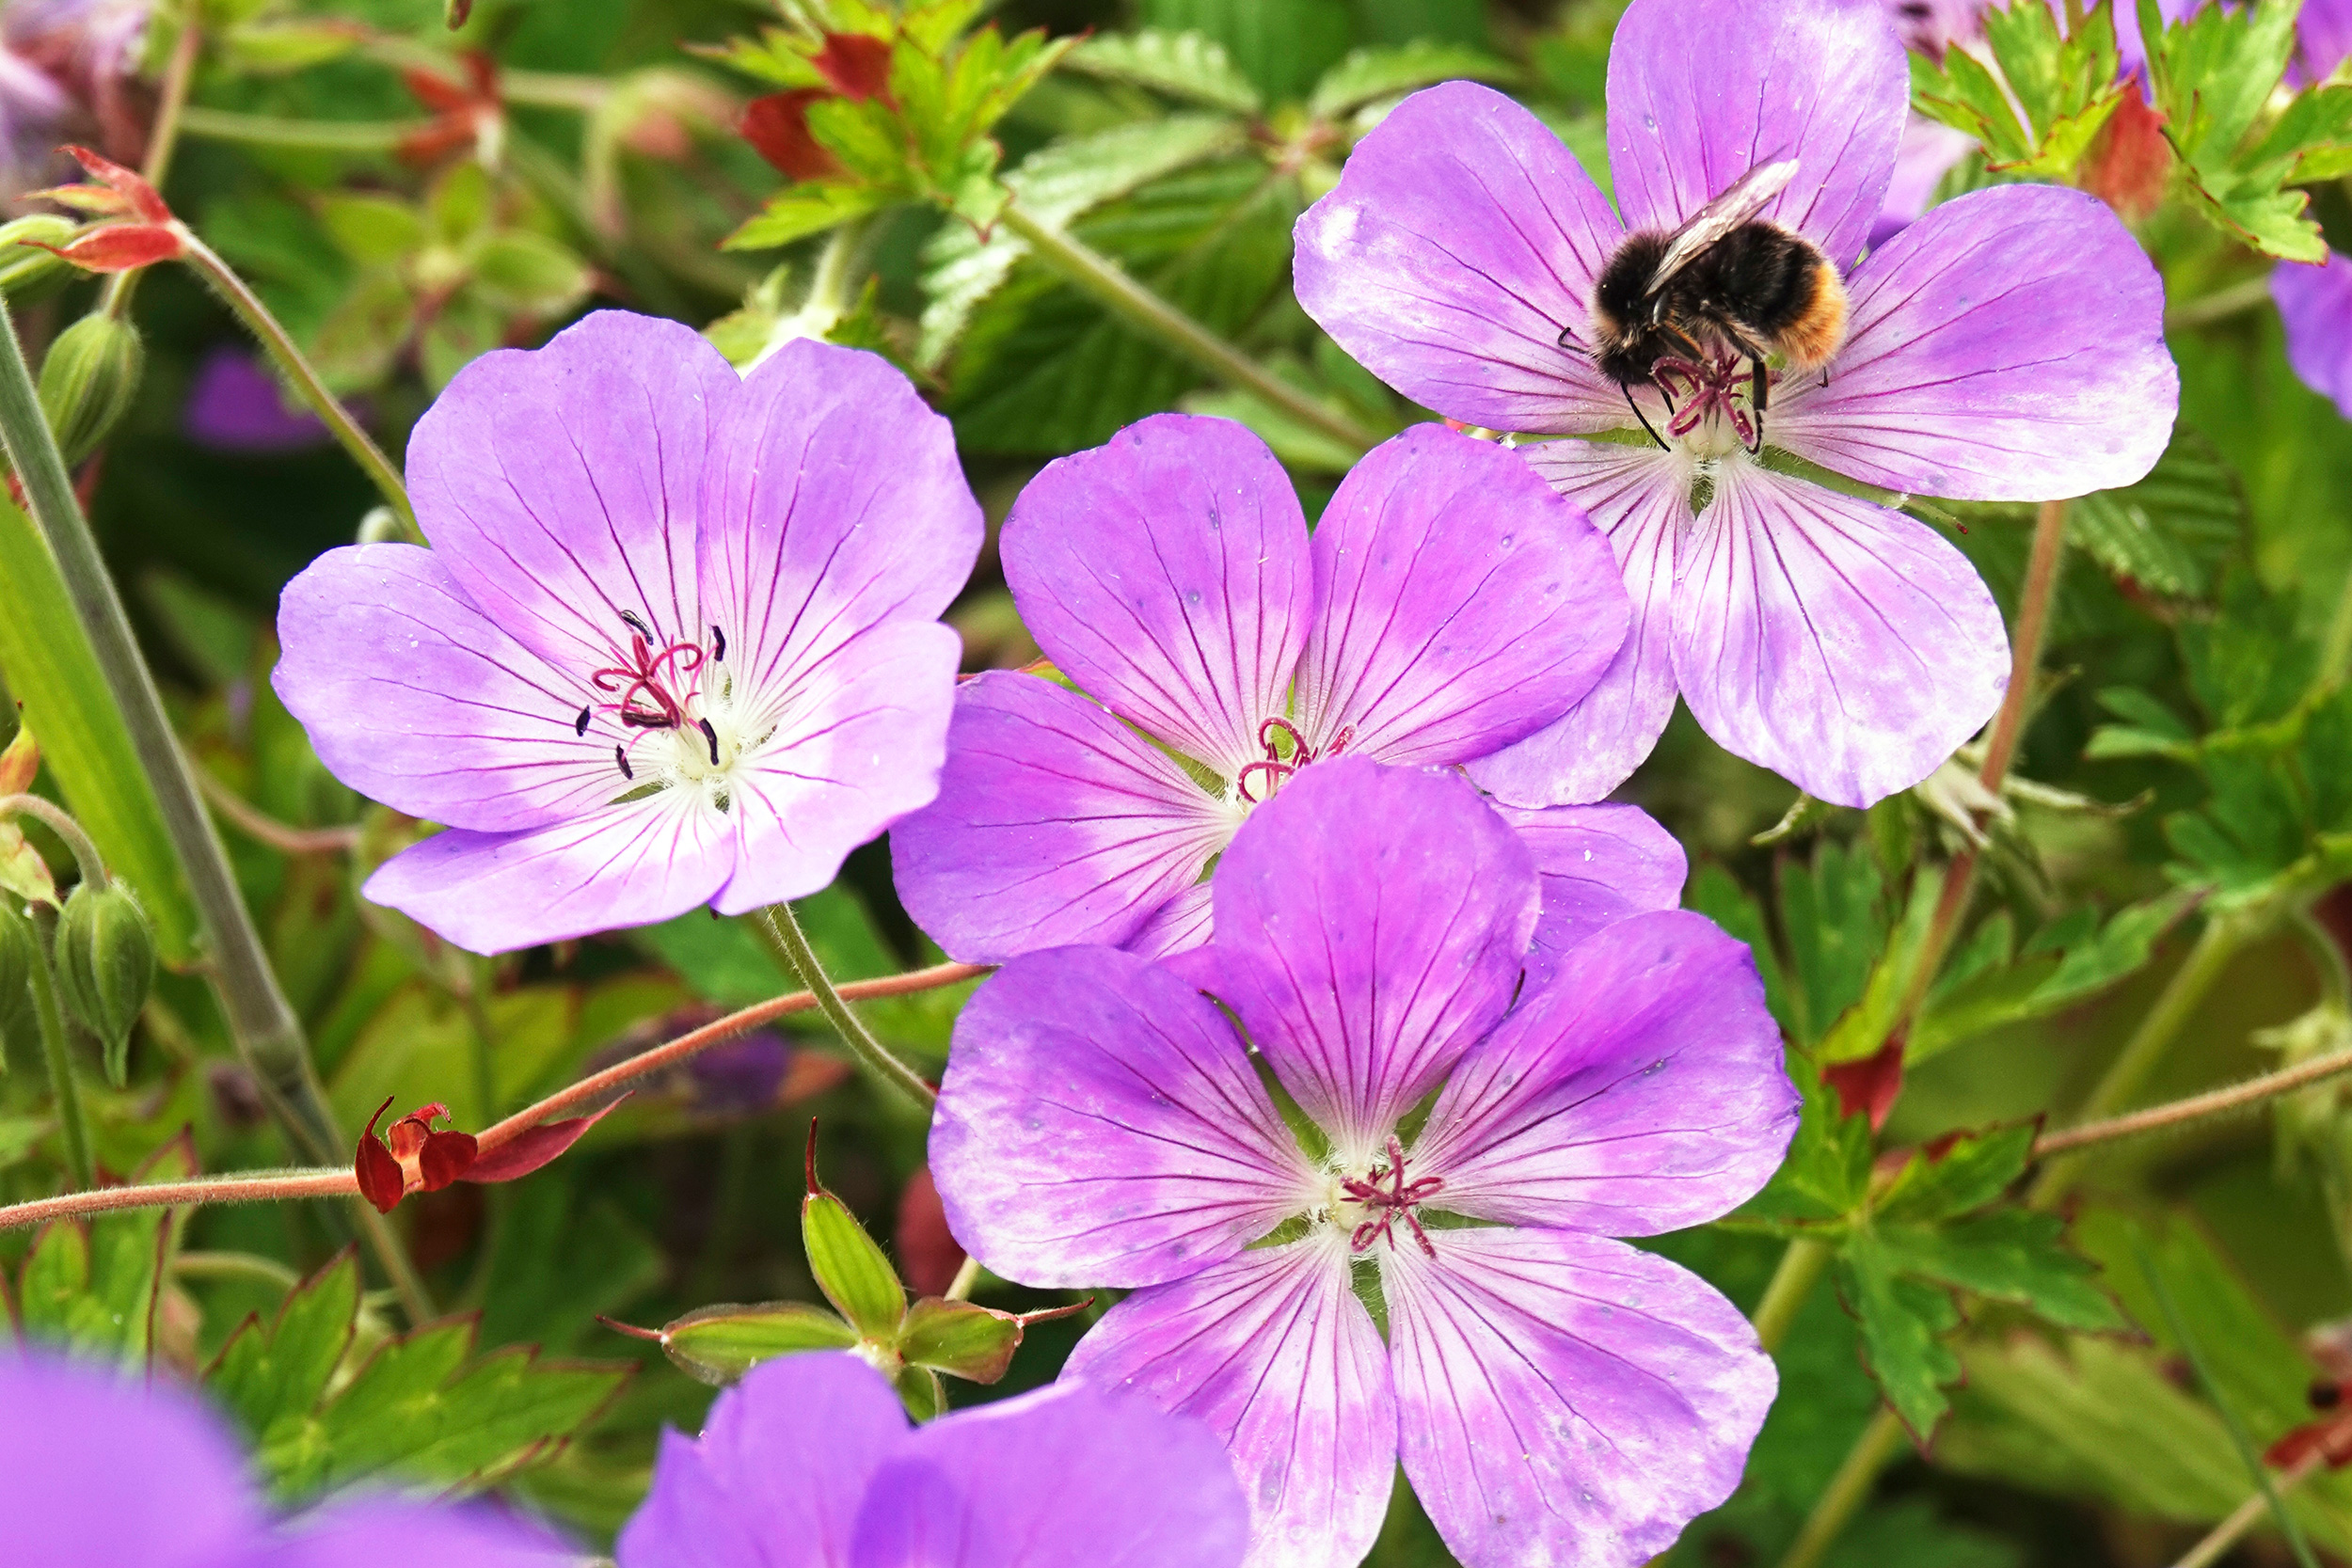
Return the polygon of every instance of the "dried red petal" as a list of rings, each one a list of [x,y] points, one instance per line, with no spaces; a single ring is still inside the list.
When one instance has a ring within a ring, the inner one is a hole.
[[[400,161],[412,166],[428,166],[476,146],[478,137],[470,116],[453,116],[437,119],[420,130],[402,138],[394,147],[394,154]]]
[[[2138,222],[2150,216],[2164,200],[2173,160],[2172,149],[2163,131],[2166,118],[2135,91],[2126,89],[2097,137],[2083,167],[2081,184],[2128,221]]]
[[[148,223],[167,224],[173,219],[170,210],[151,185],[136,171],[117,164],[84,147],[69,144],[63,150],[77,160],[90,176],[103,185],[127,198],[132,214]]]
[[[837,93],[856,103],[882,97],[886,103],[892,46],[884,40],[862,34],[828,33],[823,50],[811,57],[811,63]]]
[[[183,256],[184,245],[176,229],[142,224],[108,224],[64,246],[55,246],[21,241],[50,251],[86,270],[102,273],[126,272]]]
[[[2273,1443],[2263,1455],[2266,1464],[2281,1471],[2292,1468],[2316,1451],[2331,1468],[2342,1468],[2352,1460],[2352,1418],[2336,1416],[2294,1428]]]
[[[361,1194],[382,1213],[389,1213],[405,1194],[405,1178],[399,1164],[376,1136],[376,1125],[392,1101],[389,1097],[376,1110],[358,1144],[355,1160],[355,1175]]]
[[[1867,1113],[1872,1132],[1880,1131],[1901,1089],[1903,1075],[1904,1037],[1898,1035],[1869,1057],[1825,1066],[1821,1070],[1821,1080],[1836,1093],[1845,1117]]]
[[[437,1191],[465,1176],[476,1161],[478,1142],[473,1135],[462,1132],[444,1131],[432,1132],[424,1139],[419,1158],[421,1191]]]
[[[918,1168],[902,1191],[897,1212],[894,1239],[900,1266],[910,1288],[919,1296],[943,1295],[954,1279],[966,1256],[950,1231],[933,1177],[926,1165]]]
[[[540,1168],[564,1153],[587,1131],[626,1099],[626,1095],[587,1117],[548,1123],[528,1129],[491,1149],[478,1153],[461,1178],[470,1182],[486,1183],[512,1180]]]
[[[421,104],[438,115],[448,115],[469,107],[475,101],[475,93],[470,87],[425,70],[412,69],[403,72],[403,83]]]
[[[738,131],[763,158],[792,181],[810,181],[834,177],[843,171],[829,150],[815,140],[808,129],[806,116],[809,105],[833,96],[820,89],[807,88],[764,96],[750,102],[738,120]]]

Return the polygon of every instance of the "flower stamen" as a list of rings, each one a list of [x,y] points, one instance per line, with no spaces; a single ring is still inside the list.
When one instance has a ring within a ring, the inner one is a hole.
[[[1393,1244],[1393,1225],[1403,1219],[1423,1254],[1434,1259],[1437,1252],[1413,1210],[1443,1188],[1442,1178],[1425,1177],[1407,1184],[1404,1178],[1406,1161],[1399,1139],[1391,1134],[1387,1141],[1387,1163],[1365,1178],[1344,1178],[1339,1185],[1346,1196],[1373,1212],[1356,1227],[1349,1241],[1353,1253],[1366,1252],[1376,1239]]]
[[[1355,737],[1354,725],[1344,726],[1321,752],[1309,747],[1298,730],[1287,720],[1277,716],[1262,721],[1256,736],[1264,752],[1263,758],[1245,765],[1235,776],[1235,787],[1244,801],[1255,805],[1264,799],[1252,792],[1248,781],[1253,774],[1263,771],[1268,780],[1268,794],[1299,768],[1320,759],[1341,755]],[[1287,755],[1277,743],[1273,732],[1279,731],[1288,741]]]
[[[1742,447],[1754,451],[1759,444],[1758,428],[1740,400],[1743,394],[1753,397],[1753,372],[1740,356],[1718,353],[1708,365],[1678,357],[1661,358],[1652,368],[1653,378],[1667,400],[1669,410],[1668,432],[1677,437],[1686,436],[1718,415],[1730,426]],[[1672,382],[1685,382],[1686,389],[1677,392]]]

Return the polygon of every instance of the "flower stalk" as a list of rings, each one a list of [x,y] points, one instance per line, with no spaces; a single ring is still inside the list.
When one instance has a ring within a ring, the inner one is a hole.
[[[201,42],[196,0],[190,0],[180,8],[179,33],[165,72],[141,172],[149,185],[159,190],[166,180],[177,144]],[[105,314],[118,320],[126,317],[142,268],[114,274],[108,280],[101,306]]]
[[[1867,1499],[1883,1468],[1894,1459],[1902,1443],[1902,1424],[1890,1406],[1882,1403],[1839,1467],[1780,1562],[1779,1568],[1814,1568]]]
[[[95,1168],[88,1125],[70,1052],[68,1032],[49,963],[38,958],[29,968],[36,1020],[64,1143],[68,1169],[76,1190],[86,1192],[95,1187]]]
[[[31,816],[44,824],[64,842],[74,858],[80,877],[94,892],[105,889],[111,881],[94,842],[70,814],[41,797],[27,794],[0,797],[0,819],[12,815]]]
[[[880,1078],[907,1096],[914,1104],[927,1112],[937,1100],[937,1089],[891,1053],[856,1016],[827,974],[788,903],[777,902],[751,917],[755,928],[803,980],[819,1008],[855,1055]]]
[[[1762,1297],[1750,1318],[1760,1344],[1768,1354],[1773,1354],[1785,1340],[1794,1320],[1833,1259],[1836,1250],[1829,1243],[1802,1235],[1789,1242]]]
[[[1285,416],[1359,452],[1377,444],[1377,436],[1267,372],[1206,327],[1137,283],[1124,270],[1059,228],[1040,221],[1015,202],[1006,206],[998,221],[1025,243],[1040,261],[1138,332],[1167,346],[1237,390],[1252,395]]]
[[[2203,1094],[2122,1116],[2090,1122],[2042,1136],[2034,1144],[2034,1155],[2041,1159],[2098,1144],[2166,1130],[2251,1107],[2352,1070],[2352,1052],[2340,1052]]]

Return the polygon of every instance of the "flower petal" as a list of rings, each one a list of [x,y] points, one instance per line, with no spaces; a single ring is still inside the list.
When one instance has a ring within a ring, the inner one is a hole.
[[[1369,1551],[1384,1520],[1395,1468],[1397,1415],[1387,1350],[1367,1310],[1352,1292],[1345,1240],[1326,1229],[1300,1242],[1246,1252],[1177,1282],[1136,1292],[1116,1305],[1070,1354],[1062,1378],[1137,1393],[1163,1408],[1202,1418],[1225,1440],[1251,1509],[1254,1539],[1248,1568],[1354,1568]]]
[[[858,1523],[850,1568],[1095,1568],[1104,1564],[1151,1564],[1154,1568],[1238,1568],[1249,1544],[1249,1515],[1222,1440],[1200,1420],[1168,1414],[1142,1399],[1066,1383],[973,1409],[919,1429],[876,1474]]]
[[[6,1514],[9,1568],[90,1568],[94,1564],[139,1564],[143,1568],[205,1568],[234,1560],[265,1528],[241,1453],[223,1424],[197,1400],[167,1383],[123,1381],[106,1370],[13,1345],[0,1354],[0,1409],[11,1414],[0,1426],[0,1511]]]
[[[2288,361],[2299,379],[2314,391],[2332,400],[2345,419],[2352,419],[2352,258],[2333,252],[2323,265],[2281,262],[2272,272],[2271,290],[2284,325]]]
[[[583,735],[575,723],[582,706],[609,696],[550,664],[481,614],[452,579],[442,554],[401,543],[334,548],[317,559],[283,590],[278,623],[282,653],[271,686],[308,732],[322,763],[350,787],[412,816],[453,826],[499,832],[535,828],[600,808],[629,788],[612,759],[616,726],[600,719]]]
[[[814,1352],[782,1356],[755,1367],[737,1386],[718,1395],[698,1440],[664,1431],[650,1494],[620,1534],[616,1554],[620,1568],[849,1568],[857,1512],[876,1471],[908,1441],[908,1420],[896,1396],[873,1368],[847,1354]]]
[[[1413,1171],[1443,1180],[1438,1206],[1483,1219],[1620,1236],[1656,1234],[1716,1219],[1759,1190],[1781,1161],[1794,1130],[1798,1099],[1783,1069],[1783,1048],[1748,949],[1698,914],[1670,910],[1633,915],[1605,927],[1562,956],[1550,984],[1528,991],[1509,1020],[1455,1069],[1410,1157]]]
[[[1860,808],[1921,781],[1992,717],[2009,682],[2010,660],[2000,611],[1968,560],[1927,525],[1901,514],[1739,462],[1720,470],[1716,494],[1685,551],[1674,601],[1674,658],[1678,685],[1703,728],[1729,752],[1773,769],[1822,801]]]
[[[1147,958],[1163,958],[1200,949],[1211,940],[1213,929],[1213,896],[1211,883],[1204,880],[1185,888],[1159,907],[1139,929],[1121,944],[1126,950]]]
[[[334,1503],[304,1516],[267,1548],[235,1560],[238,1568],[384,1568],[388,1543],[397,1543],[399,1556],[432,1568],[570,1568],[580,1560],[580,1553],[532,1527],[485,1506],[426,1506],[378,1497]]]
[[[2042,500],[2129,484],[2146,474],[2168,443],[2178,404],[2178,372],[2162,337],[2163,284],[2139,244],[2099,198],[2058,186],[2017,184],[1979,191],[1936,207],[1872,255],[1851,277],[1849,338],[1822,384],[1805,377],[1773,400],[1766,430],[1770,441],[1838,472],[1895,490],[1962,499]]]
[[[408,483],[420,522],[453,580],[489,620],[542,657],[582,673],[612,662],[630,636],[621,611],[638,614],[662,641],[702,638],[695,578],[695,542],[705,463],[718,411],[739,393],[734,370],[698,333],[677,322],[601,310],[560,333],[542,349],[494,351],[465,367],[418,422],[405,454]]]
[[[833,881],[849,852],[934,799],[946,751],[961,643],[954,629],[930,620],[891,620],[867,627],[835,649],[787,709],[772,738],[731,778],[729,809],[739,834],[734,874],[714,902],[727,915],[819,892]]]
[[[1306,521],[1290,480],[1266,445],[1245,427],[1227,420],[1163,413],[1128,426],[1102,447],[1058,459],[1037,475],[1015,501],[1000,544],[1006,576],[1025,625],[1056,665],[1107,709],[1231,777],[1263,753],[1259,723],[1283,712],[1313,605]]]
[[[1561,346],[1564,328],[1584,340],[1592,284],[1624,232],[1604,197],[1555,135],[1524,107],[1487,87],[1454,81],[1409,96],[1354,147],[1337,187],[1317,202],[1295,225],[1295,288],[1301,305],[1350,355],[1410,399],[1449,417],[1498,430],[1557,433],[1612,428],[1625,420],[1623,394],[1593,367],[1588,349]]]
[[[1231,1024],[1195,988],[1141,958],[1104,947],[1068,947],[1014,959],[977,991],[960,1017],[930,1135],[929,1162],[955,1238],[995,1273],[1029,1285],[1137,1287],[1175,1278],[1233,1253],[1304,1209],[1320,1184],[1263,1088]]]
[[[1471,778],[1501,799],[1527,805],[1579,803],[1600,800],[1619,784],[1648,756],[1673,713],[1676,695],[1671,652],[1671,600],[1677,541],[1691,525],[1689,462],[1677,452],[1594,442],[1557,440],[1520,450],[1536,472],[1580,505],[1607,534],[1630,596],[1630,627],[1611,663],[1591,690],[1560,720],[1504,751],[1469,765]]]
[[[1320,751],[1337,746],[1395,764],[1456,764],[1487,754],[1560,718],[1595,684],[1622,641],[1629,610],[1609,545],[1578,507],[1559,495],[1508,449],[1423,423],[1372,451],[1342,481],[1311,541],[1317,615],[1299,672],[1299,705],[1310,744]]]
[[[998,962],[1020,953],[1075,942],[1120,943],[1131,940],[1161,906],[1196,884],[1210,857],[1225,847],[1236,820],[1174,761],[1104,710],[1067,689],[1026,673],[985,673],[959,689],[935,803],[898,823],[891,834],[896,886],[910,914],[950,956],[966,962]]]
[[[727,637],[726,664],[748,713],[781,716],[831,675],[827,663],[861,632],[888,620],[935,621],[968,579],[984,536],[983,522],[957,459],[948,422],[927,407],[904,376],[879,356],[808,340],[788,342],[753,373],[715,424],[696,550],[706,617]]]
[[[1904,55],[1879,0],[1784,0],[1766,6],[1743,0],[1636,0],[1620,23],[1609,55],[1607,114],[1614,195],[1629,230],[1673,230],[1756,165],[1795,157],[1800,165],[1788,185],[1759,213],[1811,238],[1842,269],[1856,261],[1883,203],[1908,110],[1909,76]]]
[[[1308,767],[1254,813],[1220,863],[1213,882],[1217,990],[1301,1107],[1333,1137],[1342,1169],[1367,1164],[1405,1112],[1502,1018],[1516,988],[1537,915],[1537,879],[1528,848],[1465,781],[1441,771],[1397,768],[1346,757]]]
[[[1389,1304],[1404,1465],[1423,1507],[1464,1568],[1516,1568],[1528,1563],[1628,1568],[1667,1549],[1690,1521],[1731,1494],[1776,1389],[1776,1371],[1743,1316],[1707,1283],[1675,1264],[1615,1241],[1547,1230],[1474,1229],[1433,1231],[1434,1262],[1408,1247],[1384,1251],[1381,1275]]]
[[[502,834],[451,829],[398,854],[379,867],[361,888],[366,897],[406,913],[461,949],[489,955],[664,920],[706,904],[725,882],[735,863],[731,823],[691,792],[668,788],[658,795],[527,832]]]
[[[1530,848],[1540,878],[1541,908],[1522,989],[1533,990],[1548,982],[1565,952],[1603,927],[1634,914],[1678,908],[1689,868],[1680,842],[1639,807],[1619,804],[1524,808],[1498,804],[1496,808]]]

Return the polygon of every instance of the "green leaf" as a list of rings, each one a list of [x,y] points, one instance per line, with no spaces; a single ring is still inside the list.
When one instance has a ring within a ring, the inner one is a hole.
[[[2324,261],[2329,250],[2318,226],[2306,214],[2308,198],[2290,184],[2300,177],[2307,138],[2317,138],[2312,167],[2342,162],[2343,104],[2325,101],[2295,105],[2257,142],[2251,136],[2296,47],[2296,5],[2277,2],[2235,8],[2205,8],[2185,22],[2157,28],[2153,0],[2140,5],[2152,89],[2196,208],[2225,233],[2268,255],[2303,261]]]
[[[1806,1046],[1819,1041],[1848,1008],[1861,1000],[1888,928],[1881,875],[1874,856],[1864,847],[1846,847],[1824,840],[1809,866],[1792,859],[1781,862],[1777,878],[1783,925],[1791,954],[1796,1037]]]
[[[1768,1008],[1786,1034],[1795,1035],[1797,1021],[1794,999],[1768,931],[1761,906],[1724,866],[1714,861],[1704,863],[1686,886],[1685,906],[1711,919],[1729,935],[1748,945],[1764,986]]]
[[[2027,1121],[1978,1133],[1961,1133],[1947,1144],[1915,1152],[1874,1208],[1874,1219],[1894,1222],[1929,1222],[1966,1213],[1997,1200],[2025,1171],[2039,1128]]]
[[[159,1280],[176,1251],[185,1211],[138,1210],[98,1216],[87,1222],[54,1222],[40,1232],[21,1272],[18,1293],[24,1338],[62,1344],[76,1354],[129,1365],[146,1362],[152,1347]],[[184,1133],[165,1144],[134,1172],[134,1182],[182,1180],[195,1174],[197,1164],[193,1145]]]
[[[2095,1282],[2097,1266],[2065,1247],[2066,1222],[2059,1216],[2010,1207],[1939,1226],[1872,1223],[1876,1242],[1889,1266],[1902,1273],[2022,1307],[2060,1326],[2080,1331],[2121,1332],[2130,1327],[2113,1301]]]
[[[45,764],[68,808],[95,842],[109,869],[135,887],[156,930],[159,952],[167,963],[189,963],[197,958],[197,913],[158,803],[45,541],[27,515],[0,494],[0,676],[41,742]]]
[[[811,1271],[823,1295],[864,1335],[886,1345],[896,1338],[906,1311],[906,1294],[887,1257],[840,1199],[819,1189],[803,1198],[803,1236]]]
[[[944,1414],[946,1407],[945,1391],[937,1373],[920,1366],[902,1365],[892,1377],[893,1384],[911,1418],[918,1422],[928,1422]]]
[[[204,1376],[208,1393],[242,1427],[249,1443],[258,1444],[280,1421],[297,1425],[316,1407],[353,1338],[359,1300],[359,1275],[355,1249],[346,1247],[335,1259],[289,1291],[273,1322],[265,1328],[257,1314],[246,1317]]]
[[[2205,437],[2182,426],[2150,474],[2130,487],[2083,497],[2070,510],[2066,525],[2070,540],[2085,549],[2115,577],[2171,597],[2206,598],[2212,593],[2226,561],[2240,553],[2249,521],[2248,506],[2235,472]]]
[[[1479,50],[1424,40],[1393,48],[1357,50],[1318,80],[1308,101],[1308,113],[1318,119],[1333,119],[1378,100],[1396,97],[1434,84],[1455,79],[1505,82],[1516,74],[1514,68]]]
[[[330,193],[319,198],[319,219],[328,236],[347,258],[364,267],[400,261],[422,247],[429,238],[424,218],[413,205],[389,197],[351,193]]]
[[[1778,1228],[1844,1223],[1861,1208],[1868,1191],[1873,1150],[1867,1117],[1844,1116],[1835,1095],[1822,1084],[1811,1057],[1792,1048],[1786,1055],[1787,1071],[1801,1094],[1800,1120],[1785,1160],[1764,1189],[1722,1224]]]
[[[1023,210],[1050,227],[1063,228],[1088,212],[1181,169],[1239,150],[1246,143],[1246,126],[1221,116],[1170,115],[1055,143],[1029,157],[1003,182]],[[1026,243],[1006,230],[984,235],[970,224],[946,224],[925,245],[923,285],[927,298],[916,358],[925,369],[936,369],[961,337],[976,308],[1000,286],[1028,251]]]
[[[1066,68],[1090,76],[1131,84],[1179,101],[1246,116],[1259,112],[1262,97],[1247,76],[1235,68],[1223,46],[1200,32],[1169,32],[1147,28],[1132,33],[1102,33],[1082,40],[1065,58]]]
[[[791,185],[770,199],[766,207],[723,241],[723,248],[739,250],[778,247],[882,210],[902,198],[889,189],[834,182],[804,182]]]
[[[721,1305],[703,1307],[675,1320],[660,1331],[660,1343],[670,1359],[688,1374],[704,1383],[722,1386],[738,1379],[755,1365],[775,1356],[809,1351],[849,1349],[860,1340],[857,1330],[835,1315],[805,1303],[780,1302],[749,1306]]]
[[[925,1296],[909,1307],[898,1337],[898,1354],[908,1362],[985,1385],[1001,1381],[1023,1339],[1023,1325],[1015,1317],[969,1303]]]
[[[1176,31],[1196,30],[1222,43],[1241,71],[1273,102],[1302,98],[1312,83],[1345,54],[1352,40],[1353,25],[1346,0],[1141,0],[1138,19],[1147,26]]]
[[[485,239],[472,254],[473,284],[486,301],[499,309],[541,317],[559,316],[585,298],[592,279],[588,263],[558,242],[531,230],[508,229],[494,233]]]
[[[1944,1390],[1959,1381],[1963,1370],[1958,1357],[1939,1338],[1961,1322],[1957,1306],[1943,1289],[1899,1277],[1896,1262],[1867,1231],[1858,1233],[1840,1253],[1835,1267],[1841,1297],[1860,1324],[1865,1360],[1887,1402],[1916,1440],[1926,1443],[1950,1405]]]
[[[1914,102],[1920,113],[1974,135],[1984,145],[1992,170],[2022,176],[2061,179],[2072,172],[2129,87],[2118,80],[2118,59],[2111,17],[2105,6],[2092,9],[2081,27],[2063,37],[2058,17],[2049,6],[1988,7],[1980,19],[1995,71],[1970,50],[1948,50],[1940,63],[1916,55],[1912,57]]]
[[[2046,927],[2026,953],[2013,960],[1971,975],[1954,971],[1931,994],[1906,1045],[1906,1063],[1915,1064],[1994,1029],[2048,1015],[2083,1001],[2143,968],[2153,958],[2156,943],[2194,907],[2200,895],[2195,888],[2183,888],[2121,911],[2094,930],[2061,931]],[[2096,918],[2094,910],[2078,911],[2086,922]]]

